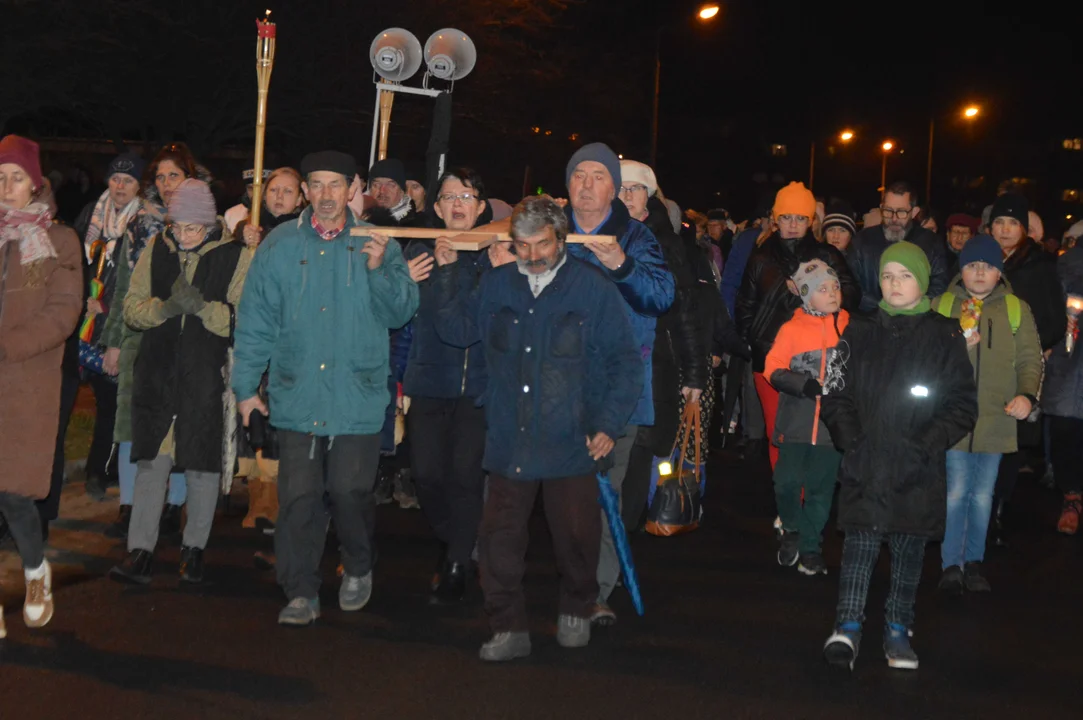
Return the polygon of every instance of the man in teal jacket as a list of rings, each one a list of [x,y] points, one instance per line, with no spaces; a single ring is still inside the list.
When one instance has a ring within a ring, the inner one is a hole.
[[[359,224],[347,207],[357,163],[349,155],[328,151],[310,154],[302,160],[303,191],[311,204],[296,221],[281,225],[269,235],[255,254],[238,311],[232,384],[246,426],[254,409],[267,416],[269,410],[256,395],[261,376],[270,365],[268,391],[271,423],[277,428],[280,447],[279,516],[275,537],[277,577],[290,602],[278,617],[279,624],[308,625],[319,617],[320,564],[326,532],[325,493],[330,497],[336,533],[341,543],[344,575],[338,599],[344,611],[359,611],[371,597],[375,508],[373,490],[385,409],[389,402],[389,331],[407,324],[419,305],[418,287],[411,279],[399,245],[382,236],[351,237],[350,228]]]

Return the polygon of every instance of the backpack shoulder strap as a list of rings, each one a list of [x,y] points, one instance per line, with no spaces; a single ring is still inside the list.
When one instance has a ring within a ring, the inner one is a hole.
[[[1016,335],[1021,323],[1021,309],[1020,300],[1016,295],[1008,293],[1005,298],[1009,321],[1013,336]]]
[[[940,296],[937,306],[937,312],[945,317],[950,318],[955,298],[951,292],[946,292]]]

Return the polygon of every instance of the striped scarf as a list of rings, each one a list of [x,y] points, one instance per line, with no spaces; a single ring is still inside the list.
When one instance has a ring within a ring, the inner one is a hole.
[[[118,210],[110,198],[110,193],[107,189],[99,199],[94,207],[84,242],[88,262],[93,262],[92,251],[93,244],[100,239],[104,240],[106,244],[105,249],[106,257],[111,257],[116,243],[124,234],[132,217],[137,213],[141,206],[141,199],[137,197],[133,198],[125,207]]]
[[[37,202],[17,210],[0,205],[0,250],[10,242],[18,241],[21,265],[26,266],[39,261],[57,257],[56,251],[47,233],[52,221],[53,212],[46,203]]]

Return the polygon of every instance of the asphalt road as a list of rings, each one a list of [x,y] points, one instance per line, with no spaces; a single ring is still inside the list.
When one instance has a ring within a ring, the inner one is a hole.
[[[922,662],[916,673],[888,669],[878,646],[889,553],[883,552],[870,595],[865,642],[852,675],[825,666],[819,651],[832,625],[841,540],[830,528],[825,553],[832,574],[810,579],[775,564],[774,509],[765,461],[747,465],[719,456],[709,478],[705,525],[688,536],[666,539],[637,534],[632,540],[648,612],[638,619],[623,588],[614,593],[618,625],[595,633],[588,649],[564,651],[555,643],[556,573],[542,516],[535,514],[526,582],[534,645],[531,658],[496,667],[476,660],[477,647],[489,636],[477,589],[461,608],[435,608],[427,604],[427,586],[437,551],[419,512],[383,506],[378,515],[380,551],[373,601],[362,613],[345,614],[337,609],[336,555],[330,547],[325,558],[324,616],[314,628],[280,629],[274,622],[283,600],[271,574],[252,567],[251,552],[269,547],[269,539],[238,527],[243,508],[236,504],[219,517],[208,553],[208,586],[180,591],[175,580],[177,547],[165,547],[150,589],[124,588],[103,578],[122,548],[97,534],[116,510],[111,501],[61,521],[54,532],[57,615],[47,628],[31,633],[23,625],[18,607],[22,588],[7,575],[3,590],[9,637],[0,643],[0,719],[127,718],[382,718],[957,718],[1083,718],[1079,695],[1083,638],[1078,618],[1083,604],[1083,538],[1061,538],[1052,530],[1059,504],[1056,494],[1023,479],[1016,494],[1012,546],[987,558],[992,594],[944,600],[936,595],[939,547],[929,547],[913,642]],[[87,509],[80,486],[68,486],[64,502]]]

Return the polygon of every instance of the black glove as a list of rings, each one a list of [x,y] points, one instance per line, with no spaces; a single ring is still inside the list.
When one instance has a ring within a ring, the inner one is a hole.
[[[815,379],[809,378],[805,383],[802,389],[802,394],[810,399],[815,399],[822,396],[822,385]]]

